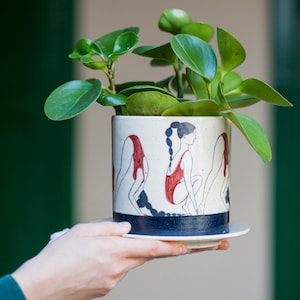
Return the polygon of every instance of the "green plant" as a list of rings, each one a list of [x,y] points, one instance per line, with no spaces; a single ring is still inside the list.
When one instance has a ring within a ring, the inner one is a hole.
[[[241,132],[252,147],[257,152],[264,162],[269,162],[272,157],[271,148],[267,137],[261,125],[249,116],[235,112],[235,109],[245,107],[263,101],[273,105],[286,106],[293,105],[277,91],[267,84],[260,80],[252,78],[244,80],[241,75],[233,71],[245,61],[246,55],[244,47],[233,35],[221,28],[216,28],[218,53],[220,60],[219,64],[217,60],[217,54],[209,43],[214,36],[215,30],[210,24],[197,22],[193,22],[190,17],[185,11],[178,9],[168,9],[160,16],[158,24],[160,29],[173,34],[168,42],[159,46],[143,46],[135,48],[139,40],[138,35],[139,27],[131,27],[109,33],[93,41],[88,39],[80,39],[69,57],[79,61],[86,67],[103,72],[109,81],[107,87],[97,78],[85,80],[75,80],[65,83],[57,88],[50,94],[45,103],[45,113],[51,120],[65,120],[76,116],[84,111],[96,101],[105,106],[113,106],[117,115],[150,115],[173,116],[179,115],[190,116],[222,116],[230,120]],[[115,71],[116,63],[119,57],[129,52],[146,57],[151,58],[151,66],[159,66],[172,65],[174,72],[169,77],[158,82],[150,82],[140,81],[117,84],[115,80]],[[185,95],[192,95],[188,99]]]

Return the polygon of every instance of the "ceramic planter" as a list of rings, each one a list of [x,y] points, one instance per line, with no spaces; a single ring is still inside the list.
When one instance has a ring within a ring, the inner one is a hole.
[[[114,116],[112,120],[113,166],[113,218],[117,221],[129,221],[133,227],[131,233],[136,234],[163,236],[185,236],[218,234],[227,233],[229,229],[229,188],[231,124],[223,117],[180,117]]]

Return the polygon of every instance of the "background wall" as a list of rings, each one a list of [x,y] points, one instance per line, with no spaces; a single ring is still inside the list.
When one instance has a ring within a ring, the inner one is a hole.
[[[203,299],[266,300],[271,298],[270,271],[272,273],[270,243],[270,228],[272,205],[270,183],[272,164],[268,166],[264,165],[236,130],[233,129],[231,182],[231,219],[251,225],[251,231],[248,235],[230,240],[231,248],[225,252],[209,252],[183,257],[154,261],[131,272],[106,299],[144,299],[194,299],[198,297]],[[224,28],[233,33],[244,45],[247,51],[247,61],[240,70],[244,77],[255,77],[269,82],[269,20],[267,0],[229,0],[225,1],[209,0],[172,1],[166,0],[160,2],[137,0],[126,1],[108,0],[77,0],[77,37],[87,37],[93,39],[111,31],[135,24],[141,28],[141,38],[140,45],[164,43],[169,36],[157,30],[157,20],[164,9],[172,7],[182,8],[189,12],[194,20],[205,21]],[[76,168],[76,221],[87,221],[111,216],[111,151],[110,118],[113,112],[110,108],[103,108],[96,104],[96,108],[85,113],[77,121]],[[147,59],[132,56],[130,60],[121,58],[117,74],[118,81],[136,79],[163,78],[164,69],[149,71]],[[246,110],[263,125],[271,138],[270,125],[271,121],[270,110],[265,104]],[[81,66],[76,65],[78,74],[83,78],[97,76],[96,72],[84,70]],[[147,73],[142,73],[147,67]]]

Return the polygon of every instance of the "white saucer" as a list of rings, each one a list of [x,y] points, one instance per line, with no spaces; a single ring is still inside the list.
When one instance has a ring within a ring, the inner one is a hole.
[[[250,226],[236,222],[229,222],[229,231],[228,233],[212,235],[187,236],[156,236],[152,235],[130,234],[125,234],[124,237],[140,239],[146,239],[157,240],[177,242],[185,243],[189,249],[194,249],[207,248],[211,247],[218,246],[221,240],[241,236],[247,234],[250,230]],[[112,217],[98,220],[99,221],[112,221]]]
[[[250,226],[236,222],[229,222],[229,231],[228,233],[212,235],[188,236],[155,236],[149,235],[129,234],[125,234],[124,237],[134,238],[141,239],[146,239],[159,240],[166,241],[181,242],[186,244],[188,248],[193,249],[207,248],[217,246],[223,239],[227,239],[247,234],[250,230]]]

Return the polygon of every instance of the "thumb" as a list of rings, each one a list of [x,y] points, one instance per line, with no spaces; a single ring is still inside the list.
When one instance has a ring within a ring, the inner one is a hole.
[[[129,232],[131,228],[131,226],[129,222],[117,222],[106,221],[102,222],[96,222],[77,225],[75,226],[81,226],[82,228],[81,227],[82,232],[81,233],[87,236],[121,236]]]

